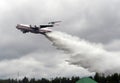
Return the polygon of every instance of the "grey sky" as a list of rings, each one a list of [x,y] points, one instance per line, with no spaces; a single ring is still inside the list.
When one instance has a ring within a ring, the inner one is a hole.
[[[33,76],[37,77],[39,75],[35,73],[42,73],[40,77],[50,77],[53,73],[56,77],[58,75],[63,76],[67,76],[78,75],[82,76],[90,74],[85,70],[81,68],[69,65],[65,61],[63,61],[67,59],[67,55],[65,55],[61,52],[57,51],[51,44],[44,36],[38,34],[36,35],[31,33],[25,34],[22,33],[15,28],[16,24],[20,23],[27,24],[38,25],[42,23],[43,24],[44,24],[50,21],[60,20],[63,21],[60,25],[60,26],[53,28],[54,30],[63,31],[70,34],[78,36],[88,41],[103,44],[107,50],[114,51],[118,51],[119,53],[120,47],[119,49],[120,43],[119,44],[120,38],[120,33],[119,35],[120,29],[120,10],[119,12],[120,5],[120,1],[118,0],[18,0],[1,0],[0,3],[0,57],[0,78],[12,77],[16,77],[17,73],[20,72],[22,77],[23,76],[29,76],[27,77]]]

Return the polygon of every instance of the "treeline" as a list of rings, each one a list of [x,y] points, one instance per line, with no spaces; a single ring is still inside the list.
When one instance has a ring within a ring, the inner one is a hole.
[[[53,79],[49,80],[45,78],[43,78],[36,80],[35,78],[29,79],[26,77],[25,77],[21,80],[14,79],[0,80],[0,83],[74,83],[80,79],[82,78],[78,77],[73,77],[69,78],[65,77],[57,77]],[[96,73],[94,77],[89,77],[91,78],[97,82],[100,83],[120,83],[120,74],[116,73],[112,75],[106,76],[103,74],[102,75],[97,73]]]
[[[94,77],[92,78],[99,83],[120,83],[120,74],[116,73],[111,75],[105,76],[104,74],[100,74],[96,73]]]
[[[26,77],[25,77],[21,80],[14,79],[0,80],[0,83],[74,83],[81,78],[77,77],[67,78],[65,77],[57,77],[53,79],[49,80],[45,78],[43,78],[36,80],[35,78],[29,79]]]

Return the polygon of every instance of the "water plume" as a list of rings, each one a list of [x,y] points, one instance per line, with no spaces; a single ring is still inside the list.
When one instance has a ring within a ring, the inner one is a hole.
[[[92,42],[86,41],[84,40],[74,36],[72,36],[68,34],[61,32],[54,31],[52,32],[47,34],[46,36],[53,44],[58,50],[62,50],[63,51],[69,55],[69,60],[67,60],[69,63],[70,64],[79,66],[84,68],[88,70],[88,71],[95,72],[110,74],[120,72],[120,58],[119,53],[111,52],[110,52],[105,49],[104,48],[102,44],[90,43]]]

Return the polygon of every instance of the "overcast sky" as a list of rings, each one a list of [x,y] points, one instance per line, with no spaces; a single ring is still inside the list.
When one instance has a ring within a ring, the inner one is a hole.
[[[120,5],[120,1],[118,0],[18,0],[1,0],[0,3],[0,57],[0,78],[8,78],[10,77],[17,78],[19,72],[19,77],[23,77],[24,76],[40,78],[42,77],[46,77],[48,78],[58,76],[77,76],[75,75],[84,76],[92,74],[90,73],[86,70],[80,67],[70,65],[66,62],[65,61],[68,57],[63,52],[59,51],[58,51],[52,46],[50,41],[49,41],[43,36],[39,34],[34,34],[30,33],[24,34],[15,28],[16,24],[23,23],[21,24],[25,24],[38,25],[48,23],[49,21],[53,21],[60,20],[63,22],[59,26],[52,28],[55,30],[62,31],[72,35],[77,36],[90,42],[103,44],[102,45],[104,46],[106,50],[111,51],[119,52],[120,50],[120,10],[119,12]]]

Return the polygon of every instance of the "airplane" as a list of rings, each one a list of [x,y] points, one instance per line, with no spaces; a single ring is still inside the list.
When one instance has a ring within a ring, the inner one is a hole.
[[[35,25],[35,26],[28,25],[22,24],[17,24],[16,28],[20,30],[24,33],[28,33],[29,32],[37,34],[43,34],[44,35],[49,32],[52,32],[52,30],[47,28],[48,27],[54,27],[56,23],[62,22],[60,21],[52,21],[54,22],[50,22],[47,24],[43,25],[39,25],[39,27]]]

